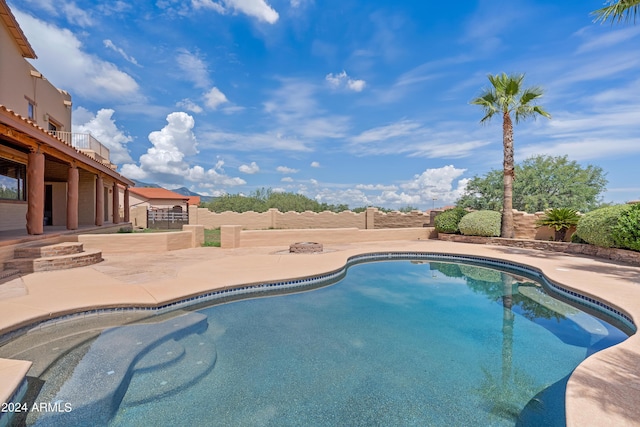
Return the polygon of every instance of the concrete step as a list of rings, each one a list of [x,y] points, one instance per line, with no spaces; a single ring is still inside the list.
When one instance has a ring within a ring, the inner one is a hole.
[[[50,257],[73,254],[79,253],[83,253],[83,244],[76,242],[61,242],[61,243],[42,245],[29,246],[16,248],[14,254],[14,258],[31,258]]]
[[[90,265],[98,263],[102,261],[101,250],[89,250],[84,252],[53,256],[24,258],[17,258],[5,262],[5,269],[15,269],[19,270],[21,274],[27,274],[35,272],[61,270]]]
[[[0,283],[2,283],[5,281],[10,280],[16,277],[20,274],[20,270],[13,268],[6,268],[6,267],[2,270],[0,270]]]

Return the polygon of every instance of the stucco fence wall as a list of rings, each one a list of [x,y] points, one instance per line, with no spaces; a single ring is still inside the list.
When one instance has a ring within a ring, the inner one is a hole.
[[[325,229],[348,228],[367,229],[412,228],[433,226],[431,214],[420,211],[413,211],[408,213],[394,212],[384,213],[375,208],[369,208],[364,212],[356,213],[349,211],[337,213],[327,211],[318,213],[308,211],[303,213],[291,212],[281,212],[275,208],[263,213],[251,212],[240,213],[232,212],[214,213],[205,208],[190,206],[189,215],[190,224],[202,225],[207,229],[219,228],[225,225],[240,225],[243,230],[290,229]],[[514,210],[514,219],[515,237],[522,239],[553,240],[555,232],[547,227],[536,228],[535,223],[542,216],[543,212],[531,214]],[[574,230],[569,230],[566,237],[567,242]],[[132,211],[131,221],[134,222],[135,216]],[[435,211],[436,215],[442,211]]]
[[[244,230],[283,229],[325,229],[346,228],[369,229],[403,228],[424,227],[430,225],[431,219],[429,214],[421,211],[413,211],[409,213],[394,212],[384,213],[375,208],[369,208],[364,212],[357,213],[350,211],[338,212],[325,211],[319,213],[308,211],[300,213],[291,211],[287,212],[281,212],[277,209],[270,209],[266,212],[260,213],[250,211],[242,213],[230,212],[214,213],[205,208],[199,208],[195,206],[190,206],[190,224],[204,225],[208,229],[220,228],[224,225],[241,225]]]
[[[367,230],[355,228],[323,229],[262,230],[243,230],[241,225],[226,225],[221,227],[221,247],[225,249],[244,247],[279,246],[288,249],[290,244],[298,242],[318,242],[324,245],[346,243],[401,240],[426,240],[437,236],[434,229],[429,227],[394,229],[383,229]]]

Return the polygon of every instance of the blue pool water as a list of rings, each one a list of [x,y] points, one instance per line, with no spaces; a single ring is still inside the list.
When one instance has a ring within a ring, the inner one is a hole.
[[[564,425],[564,389],[570,372],[591,353],[623,341],[627,336],[614,326],[548,296],[533,280],[478,266],[437,262],[388,261],[351,266],[345,278],[336,284],[308,292],[234,302],[200,310],[205,325],[165,339],[165,332],[157,334],[158,339],[134,360],[123,378],[125,385],[113,397],[118,412],[108,414],[110,426],[182,425],[203,426],[298,426],[302,425],[327,426],[513,426]],[[57,425],[56,417],[41,418],[36,425]],[[117,367],[104,374],[106,379],[118,377]],[[85,363],[95,364],[90,349]],[[139,328],[136,333],[144,338],[150,333]],[[131,347],[141,343],[142,338],[132,338]],[[73,375],[80,375],[82,360]],[[72,375],[68,389],[75,389]]]

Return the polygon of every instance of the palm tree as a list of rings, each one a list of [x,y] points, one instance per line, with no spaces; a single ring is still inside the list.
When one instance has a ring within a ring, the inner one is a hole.
[[[635,23],[636,17],[640,11],[640,0],[610,0],[606,6],[591,13],[595,16],[595,22],[599,21],[604,22],[610,19],[612,22],[621,22],[623,19],[628,22],[633,18],[633,22]]]
[[[504,73],[495,75],[487,75],[492,86],[483,90],[480,96],[471,101],[471,103],[482,107],[486,115],[481,119],[481,123],[487,122],[496,114],[501,113],[503,118],[503,148],[504,152],[503,165],[503,202],[501,232],[501,237],[510,238],[514,236],[513,214],[512,210],[513,202],[514,158],[513,135],[513,124],[511,116],[514,112],[516,124],[530,117],[534,117],[538,114],[551,119],[551,115],[540,106],[535,105],[532,103],[543,95],[542,89],[537,87],[523,88],[524,74],[515,74],[509,75]]]

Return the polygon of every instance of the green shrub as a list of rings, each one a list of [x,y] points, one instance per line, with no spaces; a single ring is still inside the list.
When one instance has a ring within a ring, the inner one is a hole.
[[[440,214],[435,217],[434,223],[436,231],[443,233],[459,234],[460,233],[458,225],[461,219],[468,213],[465,209],[460,207],[455,208],[446,210]]]
[[[622,213],[618,219],[617,225],[613,227],[613,239],[616,245],[621,248],[634,250],[635,251],[640,251],[640,203],[631,205],[631,208]]]
[[[582,244],[587,244],[587,242],[585,241],[577,235],[578,234],[574,232],[571,236],[571,243]]]
[[[564,242],[567,230],[578,223],[580,216],[575,209],[567,208],[554,208],[546,210],[544,216],[539,219],[536,223],[536,227],[546,226],[553,229],[555,232],[555,240]]]
[[[496,237],[500,236],[501,220],[501,213],[496,211],[482,210],[469,213],[462,218],[459,223],[459,230],[463,235],[472,236],[477,236]]]
[[[619,218],[626,212],[631,209],[631,205],[614,205],[589,212],[582,216],[577,225],[576,232],[579,238],[590,244],[602,247],[618,247],[614,238],[614,229],[618,224]]]

